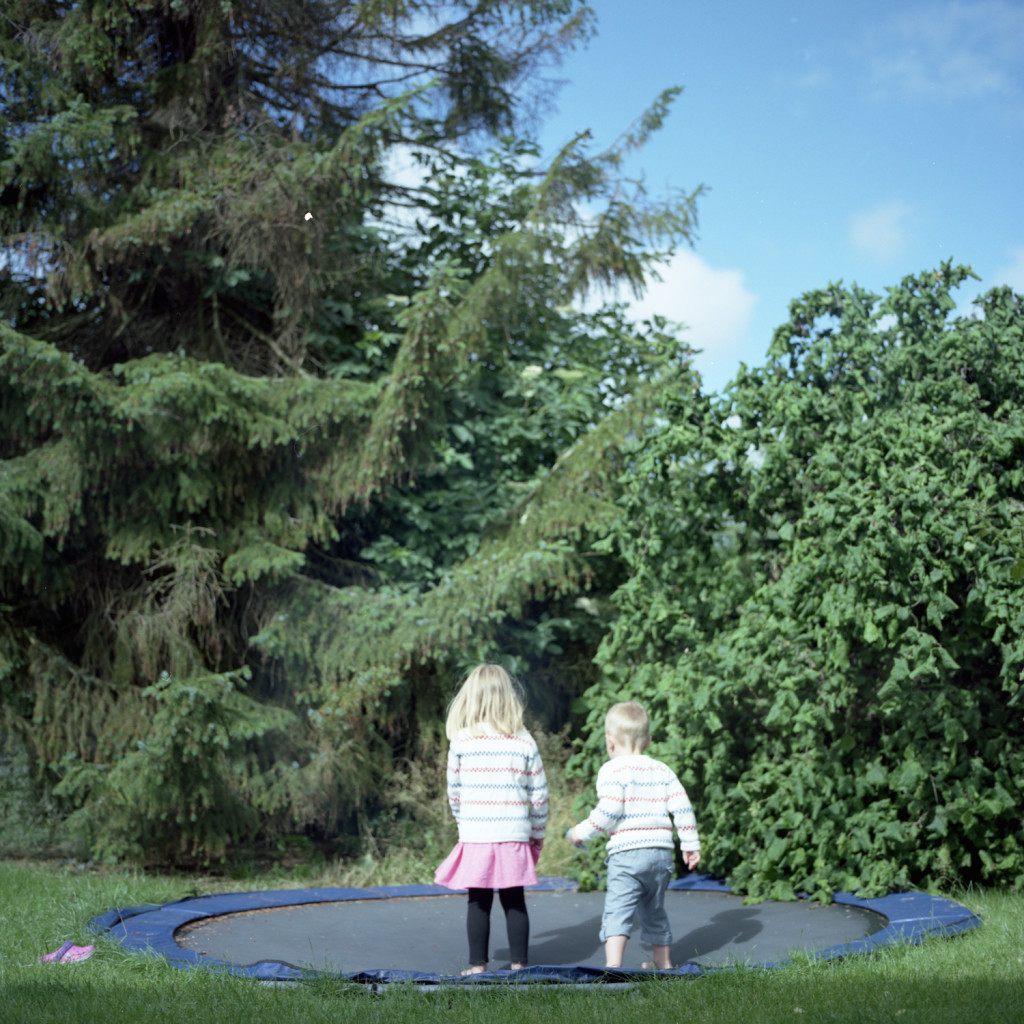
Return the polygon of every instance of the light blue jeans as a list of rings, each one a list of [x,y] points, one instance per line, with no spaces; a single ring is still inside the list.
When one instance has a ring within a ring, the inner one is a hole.
[[[639,922],[643,940],[654,945],[669,945],[672,941],[671,928],[664,907],[664,895],[674,870],[672,850],[657,848],[641,848],[612,854],[606,859],[607,871],[607,888],[600,937],[602,942],[612,935],[630,935],[635,914]]]

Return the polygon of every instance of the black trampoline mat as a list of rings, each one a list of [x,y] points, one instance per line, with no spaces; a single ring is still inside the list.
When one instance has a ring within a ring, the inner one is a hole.
[[[180,947],[217,960],[246,966],[260,961],[275,961],[312,969],[345,973],[383,969],[454,975],[467,966],[466,895],[448,895],[323,902],[241,912],[203,918],[178,929],[173,937]],[[744,905],[741,897],[721,892],[669,890],[665,898],[673,933],[672,955],[675,965],[691,962],[702,966],[775,963],[796,952],[814,952],[860,940],[886,927],[887,919],[874,911],[837,903],[825,905],[805,900]],[[530,920],[530,963],[534,965],[565,965],[604,966],[603,946],[598,937],[605,893],[569,891],[527,891]],[[496,899],[491,919],[491,969],[504,969],[510,964],[503,913]],[[626,950],[623,967],[638,967],[650,955],[636,928]]]

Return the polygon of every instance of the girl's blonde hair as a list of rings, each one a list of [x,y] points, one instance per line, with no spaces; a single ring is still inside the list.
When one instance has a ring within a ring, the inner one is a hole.
[[[644,707],[636,701],[616,703],[607,712],[605,726],[606,732],[616,741],[632,753],[641,753],[650,739],[650,727],[649,718]]]
[[[446,734],[449,741],[454,740],[461,730],[485,723],[501,734],[513,735],[523,730],[523,718],[524,706],[519,685],[504,668],[496,664],[481,664],[470,673],[449,706],[446,722]]]

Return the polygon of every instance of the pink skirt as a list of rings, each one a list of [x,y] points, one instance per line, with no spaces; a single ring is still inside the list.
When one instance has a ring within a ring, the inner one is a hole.
[[[485,888],[498,889],[534,884],[538,881],[535,869],[540,852],[528,842],[478,843],[463,843],[459,842],[435,871],[435,883],[451,889]]]

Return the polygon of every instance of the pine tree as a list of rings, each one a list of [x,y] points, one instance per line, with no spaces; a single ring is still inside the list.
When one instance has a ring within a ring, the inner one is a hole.
[[[695,195],[625,202],[616,174],[619,151],[591,156],[581,136],[547,169],[520,143],[477,157],[485,133],[515,127],[524,76],[587,33],[587,10],[571,2],[388,3],[98,0],[94,2],[6,4],[0,85],[7,128],[0,153],[0,230],[4,256],[0,332],[0,584],[4,612],[0,648],[5,729],[22,732],[104,855],[210,857],[276,829],[339,829],[373,797],[394,753],[413,742],[422,717],[435,716],[456,669],[514,639],[524,664],[549,656],[567,636],[573,659],[596,642],[592,617],[575,605],[587,587],[610,588],[615,565],[587,553],[610,517],[623,447],[657,409],[659,389],[688,380],[685,348],[658,326],[636,330],[615,307],[584,316],[571,303],[590,287],[624,279],[638,287],[658,246],[690,238]],[[667,94],[621,146],[638,146],[666,113]],[[419,161],[421,176],[399,181],[387,171],[397,151]]]

